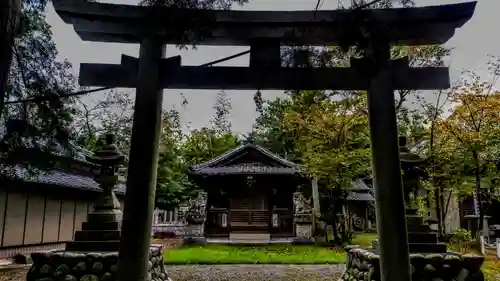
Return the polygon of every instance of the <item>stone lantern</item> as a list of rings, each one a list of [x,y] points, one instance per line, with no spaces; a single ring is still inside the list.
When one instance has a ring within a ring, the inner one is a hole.
[[[406,146],[406,137],[399,137],[399,145],[401,168],[403,172],[402,176],[406,216],[406,223],[408,231],[408,243],[411,274],[412,280],[453,280],[476,281],[484,281],[484,276],[481,270],[481,266],[484,261],[484,257],[447,251],[446,245],[438,242],[438,236],[418,213],[418,208],[412,203],[411,194],[417,195],[420,187],[420,179],[425,175],[422,168],[427,160],[411,152]],[[381,250],[378,241],[374,242],[369,250],[356,245],[346,246],[348,258],[347,268],[343,275],[341,280],[367,280],[365,276],[369,276],[368,280],[382,281]],[[390,264],[385,267],[395,266]]]
[[[438,243],[438,235],[431,229],[430,225],[424,222],[424,217],[418,214],[418,208],[413,202],[412,197],[417,197],[420,187],[420,180],[426,173],[421,169],[425,165],[426,159],[422,158],[416,154],[410,152],[406,145],[407,143],[406,137],[402,136],[399,140],[401,168],[404,171],[402,177],[406,210],[406,218],[408,233],[409,251],[415,253],[446,253],[446,245],[442,243]]]
[[[75,281],[79,280],[94,281],[113,281],[117,280],[116,274],[118,266],[122,215],[119,202],[116,197],[113,190],[118,180],[118,168],[123,162],[125,158],[115,144],[113,134],[108,134],[105,139],[106,143],[103,148],[95,152],[88,160],[96,164],[97,170],[95,174],[96,181],[100,184],[102,191],[94,206],[93,212],[88,214],[87,221],[82,223],[82,230],[76,232],[74,241],[68,242],[65,250],[35,252],[31,254],[33,264],[26,276],[26,281],[49,280],[56,280]],[[150,245],[149,249],[148,262],[147,280],[164,281],[171,281],[165,269],[162,252],[164,245]]]
[[[420,181],[425,173],[422,169],[427,159],[422,158],[418,155],[411,152],[407,147],[407,141],[406,137],[402,136],[399,139],[399,150],[402,173],[403,189],[404,198],[406,210],[407,214],[415,215],[418,211],[418,207],[414,205],[412,198],[416,197],[418,194],[420,186]]]
[[[67,249],[72,250],[118,250],[119,246],[122,215],[120,204],[113,190],[118,180],[118,171],[121,164],[123,164],[125,157],[119,150],[115,143],[115,137],[112,133],[105,136],[105,145],[99,150],[94,153],[94,156],[88,157],[89,161],[96,164],[99,168],[95,175],[96,180],[102,189],[102,192],[95,203],[93,212],[88,215],[87,221],[82,224],[82,230],[75,233],[75,241],[67,243]]]
[[[205,229],[204,229],[206,218],[206,206],[208,197],[206,192],[202,192],[200,191],[195,199],[190,200],[188,209],[186,215],[186,220],[188,224],[186,230],[184,237],[184,243],[189,244],[206,244],[206,239],[204,235]]]

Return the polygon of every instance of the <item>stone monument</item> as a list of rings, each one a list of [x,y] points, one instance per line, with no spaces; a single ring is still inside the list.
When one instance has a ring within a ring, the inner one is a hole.
[[[88,160],[94,162],[99,169],[96,173],[96,179],[99,183],[103,191],[96,202],[93,212],[88,214],[87,221],[82,223],[82,230],[76,232],[74,241],[68,242],[65,250],[31,253],[33,264],[27,275],[27,281],[49,280],[82,281],[115,281],[118,267],[118,254],[120,241],[122,213],[117,199],[113,190],[118,180],[118,166],[123,163],[125,157],[121,154],[116,145],[114,135],[106,134],[106,143],[101,150],[95,152]],[[162,252],[163,245],[151,245],[149,253],[149,272],[150,280],[165,281],[170,280],[164,268]]]
[[[189,208],[186,214],[186,220],[188,224],[186,228],[184,243],[191,244],[206,244],[206,239],[204,236],[204,227],[206,219],[207,192],[199,192],[197,197],[189,201]]]
[[[313,232],[313,218],[314,214],[311,205],[311,199],[306,200],[302,193],[303,192],[296,192],[293,194],[294,212],[294,221],[295,237],[293,242],[299,244],[305,244],[314,243]]]
[[[437,280],[474,281],[484,281],[484,277],[481,271],[481,266],[484,260],[483,256],[471,256],[447,251],[445,244],[438,242],[438,236],[424,220],[423,216],[418,214],[418,209],[412,202],[411,198],[416,195],[420,186],[420,180],[424,171],[420,169],[426,160],[409,151],[406,145],[406,137],[399,137],[401,167],[403,171],[403,185],[406,214],[406,223],[408,231],[408,244],[410,255],[412,281]],[[348,258],[347,270],[343,274],[342,280],[370,280],[381,281],[379,262],[380,261],[378,243],[372,243],[372,249],[363,249],[358,246],[350,246],[346,247]]]

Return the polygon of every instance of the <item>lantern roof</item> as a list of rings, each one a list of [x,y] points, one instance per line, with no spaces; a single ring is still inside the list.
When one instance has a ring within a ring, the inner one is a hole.
[[[417,154],[413,153],[408,149],[407,144],[407,138],[404,136],[400,136],[399,139],[399,151],[400,161],[404,163],[422,163],[426,161],[428,159],[422,157]]]

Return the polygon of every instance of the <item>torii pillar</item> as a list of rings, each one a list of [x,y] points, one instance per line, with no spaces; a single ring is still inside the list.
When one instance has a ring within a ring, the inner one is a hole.
[[[371,59],[371,80],[367,94],[373,173],[376,202],[376,217],[378,237],[381,246],[380,250],[380,269],[382,280],[388,281],[397,280],[411,280],[407,230],[404,205],[399,154],[398,135],[393,84],[392,73],[392,67],[390,55],[390,42],[385,40],[382,34],[376,34],[377,40],[371,40],[367,49],[367,57]]]
[[[119,267],[117,281],[147,280],[149,247],[151,242],[150,230],[152,226],[156,183],[158,150],[162,111],[163,91],[159,84],[160,68],[162,60],[165,56],[166,46],[164,42],[158,38],[152,37],[143,40],[140,44],[140,51],[137,69],[137,82],[132,134],[127,181],[122,226],[122,232],[119,255]]]

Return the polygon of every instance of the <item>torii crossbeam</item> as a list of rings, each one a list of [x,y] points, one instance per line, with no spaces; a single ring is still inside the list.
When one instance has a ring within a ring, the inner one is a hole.
[[[394,98],[394,89],[444,89],[449,87],[449,76],[447,68],[409,68],[407,59],[390,61],[390,45],[416,45],[443,44],[453,36],[455,31],[472,17],[476,2],[416,8],[327,11],[222,11],[145,7],[53,0],[57,12],[66,23],[73,25],[76,32],[83,40],[90,41],[129,43],[140,43],[139,59],[124,57],[120,65],[81,64],[80,83],[87,86],[133,87],[137,88],[121,243],[118,281],[146,280],[148,266],[146,257],[149,244],[156,178],[156,165],[163,88],[230,89],[319,89],[368,90],[368,105],[373,167],[382,276],[384,281],[410,281],[407,235],[405,222]],[[369,56],[359,61],[352,61],[350,68],[281,68],[279,45],[335,45],[350,46],[362,44]],[[198,67],[182,66],[179,56],[165,60],[165,44],[192,44],[193,38],[185,34],[194,34],[196,43],[202,45],[250,45],[250,67]]]

